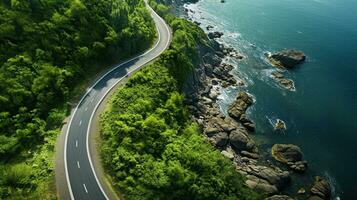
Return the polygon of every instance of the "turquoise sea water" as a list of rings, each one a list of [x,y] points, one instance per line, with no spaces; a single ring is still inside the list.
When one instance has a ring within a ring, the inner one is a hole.
[[[189,15],[195,20],[202,22],[202,28],[209,24],[215,26],[214,30],[222,31],[226,34],[219,40],[235,47],[247,58],[239,62],[232,61],[237,68],[234,73],[249,85],[243,89],[248,91],[256,97],[255,105],[249,110],[250,117],[255,120],[257,127],[256,137],[260,141],[262,152],[268,154],[273,143],[291,143],[299,145],[304,153],[304,157],[309,163],[309,169],[306,175],[295,180],[289,192],[296,193],[296,189],[313,182],[313,176],[318,175],[325,177],[334,185],[334,198],[357,200],[357,28],[357,0],[302,0],[298,1],[288,0],[227,0],[225,4],[217,0],[205,0],[187,7],[195,11]],[[276,69],[265,61],[264,53],[277,51],[286,48],[290,48],[302,50],[308,55],[308,62],[285,74],[295,82],[296,92],[288,91],[279,87],[269,74]],[[223,111],[234,100],[236,93],[242,88],[230,88],[222,94],[221,106]],[[275,132],[271,123],[278,118],[284,120],[289,129],[283,133]]]

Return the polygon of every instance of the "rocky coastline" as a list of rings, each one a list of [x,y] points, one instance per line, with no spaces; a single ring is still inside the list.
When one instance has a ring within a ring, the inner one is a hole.
[[[292,180],[291,176],[293,173],[302,174],[307,170],[307,161],[302,159],[303,154],[298,146],[287,144],[276,144],[272,149],[272,157],[279,163],[283,163],[284,165],[262,162],[265,159],[260,152],[257,144],[252,136],[256,128],[254,122],[250,119],[246,113],[250,106],[254,105],[254,97],[244,90],[245,83],[238,80],[230,73],[235,67],[225,61],[228,59],[233,59],[240,60],[245,58],[232,47],[226,46],[217,42],[216,39],[221,37],[224,34],[220,32],[208,32],[207,36],[210,45],[199,47],[199,52],[201,59],[199,63],[195,68],[193,73],[189,77],[185,85],[184,90],[186,94],[186,101],[193,116],[193,118],[199,125],[204,135],[207,139],[213,145],[225,156],[231,160],[236,167],[237,172],[246,177],[246,185],[255,190],[267,194],[269,200],[304,198],[302,199],[329,200],[331,196],[331,187],[327,181],[319,177],[313,185],[309,194],[305,192],[304,188],[296,192],[293,198],[286,195],[284,189],[290,185]],[[218,103],[218,98],[221,88],[231,87],[229,86],[240,87],[242,91],[237,94],[235,101],[229,106],[228,115],[223,114],[220,109]],[[277,74],[272,75],[281,82],[290,82],[288,83],[280,83],[288,89],[294,89],[294,85],[289,80],[284,78],[284,74]],[[206,30],[211,31],[213,26],[209,25]]]

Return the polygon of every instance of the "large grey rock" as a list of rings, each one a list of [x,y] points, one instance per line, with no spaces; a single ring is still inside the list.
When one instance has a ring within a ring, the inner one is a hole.
[[[293,50],[284,50],[279,52],[278,52],[271,55],[269,57],[270,62],[275,66],[279,67],[283,67],[291,69],[292,68],[304,62],[306,58],[305,54],[301,51]]]
[[[272,148],[272,155],[274,159],[280,162],[284,163],[301,161],[303,155],[301,150],[298,146],[290,144],[275,144]]]
[[[278,193],[278,191],[277,187],[269,183],[268,181],[260,179],[257,177],[252,175],[248,175],[247,177],[246,184],[248,187],[256,191],[265,193],[270,194],[274,194]]]
[[[298,146],[290,144],[275,144],[272,148],[272,157],[276,160],[283,163],[287,164],[290,168],[296,172],[301,173],[302,173],[306,170],[307,166],[307,161],[303,161],[302,159],[303,155],[301,150]]]
[[[235,130],[231,132],[230,137],[230,143],[233,149],[237,152],[244,151],[242,150],[247,150],[249,151],[248,147],[249,148],[248,144],[251,140],[245,133],[240,130]]]
[[[262,166],[256,165],[258,166],[250,166],[251,170],[249,173],[259,178],[263,179],[267,181],[271,184],[275,186],[276,186],[276,188],[280,190],[284,188],[290,183],[291,179],[290,174],[288,171],[284,171],[276,168],[276,169],[271,168],[271,167]]]
[[[245,113],[249,106],[251,106],[253,103],[253,99],[248,93],[244,92],[239,92],[236,99],[233,103],[229,108],[228,111],[229,116],[236,120],[240,120],[241,116]]]

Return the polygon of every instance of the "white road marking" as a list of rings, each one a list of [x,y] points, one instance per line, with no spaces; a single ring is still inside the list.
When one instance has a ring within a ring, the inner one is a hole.
[[[86,112],[88,109],[88,107],[86,107],[85,110]]]
[[[78,140],[76,140],[75,145],[77,148],[78,146]]]
[[[78,169],[80,169],[80,165],[79,161],[77,161],[77,165]]]
[[[92,98],[90,102],[93,102],[94,100],[94,98]]]
[[[88,192],[88,191],[85,184],[83,184],[84,189],[87,194]]]
[[[82,119],[79,123],[79,125],[80,127],[82,123]]]

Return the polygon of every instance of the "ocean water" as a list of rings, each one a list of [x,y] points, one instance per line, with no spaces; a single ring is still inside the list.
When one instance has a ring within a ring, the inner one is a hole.
[[[297,1],[289,0],[227,0],[225,4],[217,0],[204,0],[195,4],[185,5],[194,12],[188,14],[193,20],[201,22],[201,26],[213,25],[215,30],[224,32],[224,36],[219,41],[234,47],[247,58],[241,61],[230,61],[236,68],[233,73],[246,82],[247,88],[230,88],[223,91],[220,102],[222,110],[226,111],[227,107],[234,99],[238,91],[245,90],[254,95],[256,102],[249,110],[249,115],[256,123],[257,129],[255,136],[259,142],[262,152],[267,155],[269,161],[270,147],[275,143],[291,143],[300,146],[304,153],[304,157],[309,163],[309,168],[305,176],[295,175],[292,186],[287,190],[291,193],[296,193],[298,188],[303,187],[308,191],[316,175],[324,176],[333,184],[334,199],[357,199],[357,0],[301,0]],[[308,57],[307,62],[293,70],[285,72],[285,76],[295,81],[296,91],[289,91],[280,87],[269,74],[277,69],[273,67],[266,61],[264,54],[284,49],[285,48],[303,50]],[[275,132],[272,124],[278,118],[285,121],[288,129],[283,132]]]

